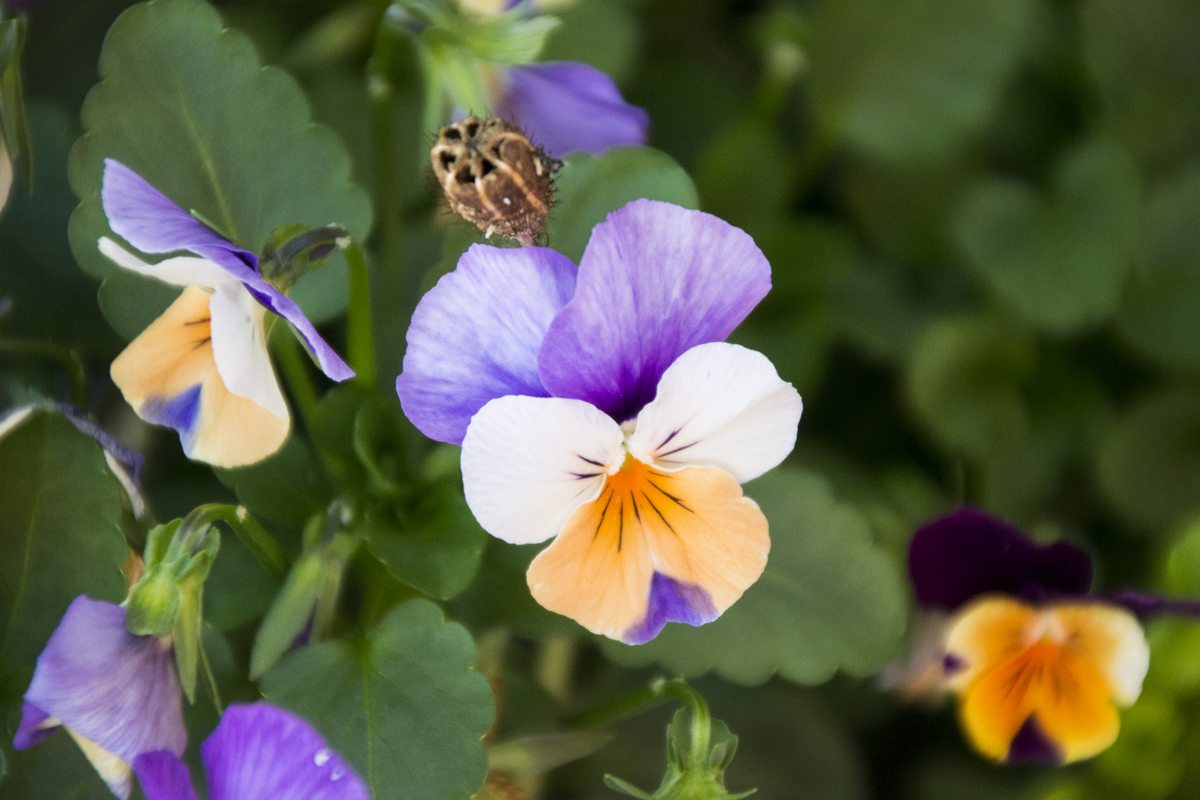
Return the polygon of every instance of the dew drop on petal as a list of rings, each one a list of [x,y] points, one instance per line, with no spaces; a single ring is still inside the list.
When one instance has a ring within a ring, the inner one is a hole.
[[[318,767],[323,766],[328,762],[332,754],[328,748],[322,748],[314,755],[314,762]]]
[[[337,781],[341,779],[345,774],[344,770],[340,767],[335,767],[331,772],[330,777],[331,781]]]

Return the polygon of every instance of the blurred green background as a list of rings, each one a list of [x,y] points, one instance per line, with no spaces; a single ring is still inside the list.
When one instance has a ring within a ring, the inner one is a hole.
[[[651,119],[650,145],[672,157],[693,179],[701,207],[750,232],[773,264],[774,290],[732,339],[766,353],[805,398],[798,445],[782,474],[748,486],[747,493],[802,529],[824,514],[838,519],[835,554],[790,553],[773,516],[774,559],[793,558],[811,591],[837,600],[825,626],[841,625],[836,609],[854,607],[892,635],[829,660],[800,633],[769,669],[731,659],[689,660],[683,638],[665,636],[644,653],[586,640],[574,650],[576,680],[556,698],[534,679],[549,637],[575,637],[577,630],[531,608],[519,575],[530,554],[490,544],[477,582],[448,606],[478,637],[499,624],[513,630],[502,676],[502,735],[534,732],[637,686],[663,669],[711,673],[695,683],[742,742],[727,781],[733,791],[758,785],[761,798],[944,800],[1200,797],[1200,631],[1189,622],[1154,623],[1151,675],[1115,746],[1093,762],[1062,770],[993,767],[968,752],[949,708],[912,707],[877,689],[869,674],[896,651],[906,606],[895,583],[913,527],[958,503],[978,504],[1008,517],[1041,539],[1067,538],[1095,554],[1102,590],[1129,585],[1200,598],[1200,4],[1192,0],[828,0],[821,2],[674,0],[579,0],[545,7],[562,20],[540,58],[586,61],[608,72]],[[23,67],[35,157],[33,187],[18,184],[0,222],[0,296],[13,300],[0,322],[0,408],[42,397],[69,400],[79,392],[65,364],[83,362],[87,407],[124,440],[147,454],[147,491],[159,520],[182,515],[201,502],[237,501],[293,533],[324,499],[299,480],[312,456],[296,442],[249,484],[184,460],[172,432],[138,424],[107,377],[107,366],[123,345],[96,305],[97,283],[77,266],[67,241],[67,221],[77,202],[67,180],[67,160],[107,27],[128,4],[122,0],[49,0],[33,11]],[[400,370],[409,310],[419,295],[476,236],[441,213],[426,159],[431,135],[421,129],[420,76],[393,64],[392,163],[380,163],[366,71],[383,5],[312,0],[236,0],[216,5],[226,23],[250,36],[264,62],[285,67],[303,86],[316,119],[336,129],[351,154],[354,178],[375,197],[376,311],[380,382],[384,389]],[[663,773],[665,709],[615,727],[615,742],[546,778],[544,798],[614,798],[600,782],[604,771],[651,788]],[[221,605],[221,589],[210,591],[209,620],[228,634],[233,660],[275,590],[270,583]],[[254,563],[229,536],[214,583],[263,585]],[[843,558],[862,580],[836,587],[820,565]],[[395,600],[351,597],[365,608]],[[354,567],[369,576],[377,566],[365,557]]]

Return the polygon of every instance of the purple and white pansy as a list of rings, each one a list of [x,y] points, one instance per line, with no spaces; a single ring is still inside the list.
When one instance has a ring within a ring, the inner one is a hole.
[[[766,519],[739,486],[779,464],[793,448],[802,407],[799,396],[763,355],[723,341],[770,290],[770,265],[746,233],[711,215],[656,201],[638,200],[609,215],[593,232],[578,269],[565,257],[547,248],[506,249],[477,245],[423,298],[414,315],[397,390],[407,417],[430,438],[461,445],[465,496],[481,525],[499,539],[518,544],[556,540],[532,562],[527,579],[534,597],[547,608],[571,617],[592,631],[633,644],[650,640],[671,620],[699,626],[716,618],[760,576],[770,547]]]
[[[289,413],[266,350],[266,311],[285,318],[328,377],[340,382],[355,375],[306,318],[298,305],[260,275],[255,255],[231,243],[194,218],[126,166],[106,158],[101,193],[102,204],[112,230],[137,249],[148,254],[192,253],[149,264],[105,236],[97,242],[102,253],[119,266],[176,286],[186,287],[177,300],[127,347],[112,365],[112,378],[141,418],[177,429],[187,456],[218,466],[231,467],[253,463],[277,451],[289,431]]]
[[[72,602],[38,659],[29,689],[25,694],[21,720],[13,744],[19,751],[36,745],[62,727],[72,736],[117,797],[128,798],[131,787],[131,765],[139,754],[160,749],[177,755],[183,752],[188,740],[182,719],[181,694],[170,640],[132,634],[125,628],[125,608],[80,596]]]
[[[201,747],[201,758],[204,768],[209,800],[370,800],[371,795],[358,775],[304,719],[264,701],[249,705],[232,705],[225,711],[218,726]],[[143,753],[133,763],[146,800],[197,800],[187,768],[171,750]]]

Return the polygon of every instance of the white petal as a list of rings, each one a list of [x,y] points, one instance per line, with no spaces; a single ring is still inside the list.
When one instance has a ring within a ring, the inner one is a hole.
[[[742,483],[761,475],[781,462],[793,449],[802,408],[801,398],[791,384],[781,380],[771,362],[764,355],[730,343],[718,342],[693,347],[678,358],[662,375],[655,398],[639,412],[635,430],[628,440],[629,451],[638,459],[665,469],[678,469],[687,466],[711,466],[726,470]]]
[[[227,389],[235,395],[249,399],[280,418],[288,419],[288,411],[268,355],[263,323],[265,310],[249,293],[240,282],[232,281],[217,288],[209,303],[213,352],[219,374]]]
[[[578,400],[509,395],[489,401],[471,420],[463,442],[462,469],[465,497],[478,522],[492,535],[514,544],[538,543],[558,534],[569,516],[577,507],[598,497],[608,475],[619,468],[625,457],[622,431],[612,419],[588,403]]]
[[[97,241],[101,253],[120,266],[166,283],[181,286],[195,285],[207,288],[215,288],[236,279],[226,271],[210,260],[193,256],[184,256],[169,258],[157,263],[151,264],[143,261],[107,237],[102,237]]]

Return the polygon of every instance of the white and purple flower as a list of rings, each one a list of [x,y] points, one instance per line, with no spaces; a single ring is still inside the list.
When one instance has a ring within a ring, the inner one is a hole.
[[[532,563],[527,577],[532,593],[543,606],[575,619],[591,631],[632,643],[648,642],[671,620],[699,626],[716,618],[760,577],[769,551],[767,520],[739,486],[779,464],[793,448],[802,407],[800,397],[763,355],[723,341],[770,290],[770,265],[748,235],[714,216],[661,202],[640,199],[621,208],[595,227],[577,271],[569,259],[547,248],[504,249],[474,245],[422,300],[414,315],[397,390],[408,418],[430,438],[461,445],[466,500],[485,530],[516,545],[555,539]]]
[[[342,382],[355,374],[320,336],[295,303],[260,275],[256,257],[204,226],[126,166],[106,158],[101,197],[111,229],[143,253],[166,254],[181,251],[193,253],[148,264],[105,236],[97,242],[102,253],[120,266],[173,285],[186,287],[177,300],[121,353],[112,365],[111,376],[137,414],[148,421],[178,430],[185,452],[191,458],[224,467],[247,465],[271,455],[283,444],[289,429],[289,412],[267,353],[265,318],[267,310],[287,320],[329,378]]]
[[[72,602],[38,659],[31,684],[25,694],[21,721],[13,743],[18,751],[32,747],[62,727],[72,736],[117,797],[128,798],[131,786],[131,766],[138,754],[161,749],[177,755],[183,753],[188,738],[182,720],[181,694],[170,640],[132,634],[125,628],[125,608],[80,596]]]
[[[357,774],[306,721],[284,710],[266,703],[235,705],[226,710],[214,732],[201,747],[209,800],[370,800],[370,794]],[[171,750],[143,753],[133,763],[146,800],[197,800],[187,768]]]

